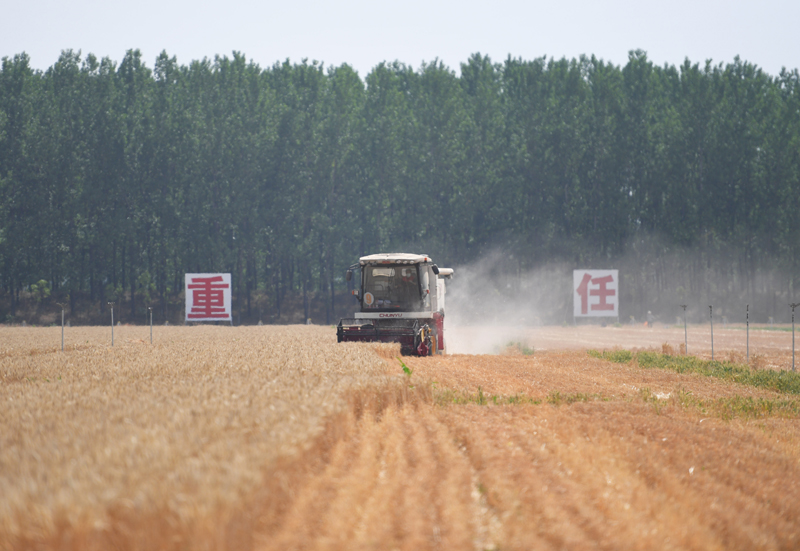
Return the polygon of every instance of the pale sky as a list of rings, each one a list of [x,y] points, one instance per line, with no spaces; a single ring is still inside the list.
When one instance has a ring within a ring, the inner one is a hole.
[[[323,61],[326,66],[348,63],[363,77],[379,62],[398,60],[416,68],[437,58],[458,73],[460,64],[475,52],[487,53],[495,62],[503,62],[508,55],[528,60],[538,57],[573,58],[582,54],[593,55],[618,65],[626,64],[629,49],[644,49],[654,63],[680,65],[686,57],[702,66],[707,59],[728,64],[737,55],[776,76],[782,68],[800,68],[800,0],[763,0],[759,2],[708,0],[681,0],[659,3],[628,0],[568,0],[561,2],[499,0],[487,2],[443,0],[383,2],[361,0],[273,2],[201,0],[119,2],[103,0],[6,0],[0,11],[0,58],[27,51],[35,68],[46,69],[54,63],[63,49],[70,48],[120,61],[127,49],[138,48],[151,69],[159,52],[165,50],[182,64],[218,54],[230,56],[235,49],[265,68],[288,58],[294,63],[306,59]]]

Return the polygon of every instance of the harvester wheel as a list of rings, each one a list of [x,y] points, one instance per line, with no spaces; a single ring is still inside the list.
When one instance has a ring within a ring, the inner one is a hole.
[[[420,330],[416,340],[418,343],[416,347],[416,353],[420,356],[426,356],[436,352],[432,345],[432,332],[430,327],[426,324]]]

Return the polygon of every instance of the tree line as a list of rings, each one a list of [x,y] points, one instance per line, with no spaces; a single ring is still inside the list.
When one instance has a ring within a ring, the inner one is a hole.
[[[120,63],[68,50],[46,71],[34,70],[26,53],[3,58],[0,83],[0,315],[11,322],[26,299],[68,303],[72,312],[103,313],[109,300],[124,304],[128,320],[140,319],[150,304],[163,319],[181,298],[184,272],[231,272],[236,308],[243,321],[286,320],[287,304],[301,304],[306,318],[313,307],[322,321],[331,322],[342,305],[345,268],[363,254],[391,251],[426,252],[446,266],[473,262],[496,250],[505,251],[498,281],[556,263],[568,269],[625,266],[623,313],[640,316],[647,308],[686,300],[741,299],[765,304],[793,297],[800,258],[800,78],[796,69],[771,76],[747,61],[656,66],[640,51],[632,51],[624,67],[586,56],[575,59],[506,59],[502,64],[475,53],[455,71],[436,60],[415,69],[399,62],[381,63],[362,79],[350,66],[326,67],[317,62],[279,63],[264,69],[238,53],[183,64],[162,52],[149,69],[138,50],[128,51]],[[560,322],[558,309],[547,319]]]

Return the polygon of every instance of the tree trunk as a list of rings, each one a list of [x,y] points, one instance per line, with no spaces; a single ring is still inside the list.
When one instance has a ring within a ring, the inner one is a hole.
[[[99,302],[98,300],[100,314],[101,313],[102,314],[104,307],[106,304],[104,289],[103,285],[101,280],[99,283],[98,281],[98,286]]]
[[[275,289],[276,318],[276,320],[279,320],[281,315],[281,307],[280,284],[280,273],[279,271],[277,276],[276,276],[274,289]]]
[[[326,324],[329,324],[331,315],[329,298],[328,294],[330,289],[329,290],[328,280],[325,267],[325,262],[324,257],[319,264],[321,264],[320,277],[320,295],[325,304],[325,314]]]
[[[121,286],[124,291],[126,284],[126,257],[125,253],[126,249],[124,244],[121,249]]]
[[[131,318],[135,320],[136,304],[135,296],[136,286],[136,278],[135,267],[132,261],[130,271],[130,291],[131,297],[130,301],[131,309]],[[131,256],[132,260],[135,257],[133,248],[133,244],[131,244]]]
[[[174,257],[173,269],[174,271],[174,279],[173,296],[177,296],[182,290],[180,278],[179,276],[180,272],[178,261],[177,252]]]
[[[95,298],[95,277],[94,271],[95,267],[94,262],[94,252],[93,248],[90,248],[89,253],[89,265],[90,263],[89,272],[90,300],[90,301],[94,302]]]
[[[282,282],[283,284],[283,266],[281,261],[278,261],[277,268],[274,272],[275,284],[276,310],[277,318],[275,319],[279,320],[281,316]]]
[[[16,290],[16,286],[14,278],[12,276],[11,281],[11,315],[14,316],[16,315],[17,305]]]
[[[334,278],[333,271],[334,273],[333,266],[330,270],[330,277],[329,281],[330,287],[330,315],[326,321],[329,325],[331,322],[330,316],[335,316],[336,312],[335,311],[335,291]]]
[[[309,315],[309,304],[307,290],[308,287],[307,278],[304,278],[303,285],[303,298],[304,314],[304,318],[303,323],[308,323]]]

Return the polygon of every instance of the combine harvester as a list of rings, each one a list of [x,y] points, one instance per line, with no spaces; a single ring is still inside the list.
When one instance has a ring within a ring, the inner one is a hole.
[[[360,303],[360,311],[355,313],[354,318],[341,319],[337,328],[338,342],[400,342],[402,353],[423,356],[445,352],[444,330],[445,280],[452,278],[453,269],[440,268],[426,255],[399,253],[366,255],[347,270],[346,279],[351,282],[354,269],[360,268],[361,280],[359,289],[352,291]]]

